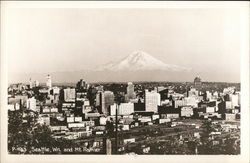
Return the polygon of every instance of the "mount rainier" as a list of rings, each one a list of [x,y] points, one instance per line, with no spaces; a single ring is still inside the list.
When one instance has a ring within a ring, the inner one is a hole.
[[[112,71],[136,71],[153,70],[180,71],[190,71],[191,69],[175,65],[171,64],[167,64],[157,59],[145,52],[141,51],[135,51],[126,57],[117,62],[111,62],[107,64],[101,66],[96,69],[96,70],[101,71],[107,70]]]

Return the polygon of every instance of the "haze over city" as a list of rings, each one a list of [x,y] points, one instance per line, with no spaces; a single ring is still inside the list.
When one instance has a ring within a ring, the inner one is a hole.
[[[214,8],[192,9],[98,9],[45,9],[19,8],[17,9],[9,9],[6,14],[9,14],[6,24],[6,33],[7,39],[6,44],[6,48],[8,55],[8,72],[9,82],[21,82],[28,81],[29,78],[36,79],[42,82],[47,74],[51,74],[54,82],[74,82],[83,77],[90,82],[107,81],[188,81],[192,81],[195,76],[200,75],[204,81],[235,82],[240,82],[240,62],[239,19],[240,15],[238,9]],[[97,69],[106,65],[111,62],[117,63],[127,56],[138,51],[145,53],[167,65],[174,65],[185,68],[189,70],[184,72],[180,71],[165,70],[153,69],[155,75],[148,77],[152,72],[142,70],[139,72],[122,70],[121,73],[113,72],[106,70],[96,72]]]

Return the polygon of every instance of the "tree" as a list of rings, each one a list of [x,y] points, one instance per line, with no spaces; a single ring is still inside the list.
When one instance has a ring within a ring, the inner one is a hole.
[[[213,154],[214,152],[214,150],[212,146],[213,146],[211,141],[210,138],[210,133],[216,130],[212,127],[212,122],[210,120],[207,120],[203,121],[203,122],[201,127],[203,131],[202,130],[200,141],[201,139],[201,145],[198,146],[198,150],[199,154]]]
[[[225,142],[224,148],[225,150],[225,154],[235,154],[233,155],[237,154],[240,154],[240,141],[235,141],[238,139],[234,138],[227,137],[226,141]]]
[[[16,150],[19,148],[26,148],[25,142],[27,142],[27,136],[26,132],[23,132],[22,119],[22,114],[20,110],[16,111],[9,111],[8,114],[9,115],[8,120],[8,150],[13,152],[14,153],[20,153]]]
[[[52,137],[52,133],[50,129],[49,130],[48,126],[44,125],[39,125],[34,129],[33,134],[32,141],[33,141],[32,145],[35,147],[53,147],[55,145],[55,141]]]
[[[230,136],[224,137],[223,138],[226,141],[220,141],[222,138],[219,138],[215,140],[214,141],[218,141],[221,143],[214,145],[213,142],[213,140],[210,139],[210,133],[214,131],[216,131],[215,130],[212,125],[211,121],[204,121],[202,126],[203,130],[203,132],[201,135],[201,145],[198,146],[199,155],[200,154],[239,154],[240,152],[240,141],[236,141],[238,140],[235,138],[231,138]],[[219,125],[218,127],[220,128]]]
[[[25,110],[23,111],[19,110],[17,111],[9,111],[8,118],[8,133],[9,131],[8,138],[8,149],[14,153],[29,153],[31,149],[32,145],[33,130],[36,126],[37,125],[36,121],[37,117],[37,113],[34,112],[29,110]]]
[[[10,153],[16,153],[14,154],[22,153],[26,154],[28,153],[32,153],[32,148],[35,147],[50,147],[53,143],[53,141],[50,130],[46,125],[40,126],[37,122],[38,113],[29,110],[19,111],[21,110],[16,111],[9,111],[8,114],[8,149]]]
[[[212,122],[208,120],[204,120],[206,121],[203,121],[203,123],[201,127],[203,131],[201,135],[201,141],[204,143],[206,143],[210,137],[210,133],[216,130],[212,127]]]

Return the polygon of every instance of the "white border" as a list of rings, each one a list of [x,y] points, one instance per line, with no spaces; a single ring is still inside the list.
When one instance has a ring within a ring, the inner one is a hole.
[[[3,6],[4,7],[19,8],[238,8],[238,7],[242,8],[246,8],[249,4],[248,2],[240,1],[229,1],[231,2],[216,1],[210,2],[212,1],[187,1],[189,2],[183,1],[84,1],[86,2],[80,1],[72,1],[74,2],[66,1],[3,1],[5,2],[1,2]]]
[[[116,2],[112,1],[100,2],[96,1],[82,2],[76,1],[72,2],[66,1],[59,1],[43,2],[39,1],[35,2],[23,1],[24,2],[16,1],[5,1],[1,3],[1,86],[0,84],[1,92],[1,132],[1,162],[7,163],[8,162],[19,163],[23,162],[27,163],[42,162],[58,162],[62,163],[67,162],[109,162],[179,162],[221,162],[235,163],[244,162],[249,162],[249,98],[249,25],[249,2],[184,2],[165,2],[161,1],[157,2],[148,1],[144,2],[140,1],[124,1]],[[8,21],[4,11],[9,8],[241,8],[241,49],[240,53],[241,57],[241,102],[242,106],[241,119],[241,155],[237,156],[201,156],[203,155],[195,156],[173,155],[147,156],[114,156],[68,155],[9,155],[7,153],[7,110],[4,108],[7,108],[7,55],[5,49],[4,40],[6,39],[4,31],[4,22]]]

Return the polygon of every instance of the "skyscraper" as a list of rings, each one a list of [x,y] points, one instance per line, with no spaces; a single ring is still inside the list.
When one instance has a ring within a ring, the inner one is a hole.
[[[46,80],[47,78],[46,85],[49,89],[52,88],[52,83],[51,76],[49,75],[47,75]]]
[[[68,89],[64,89],[64,101],[69,102],[74,102],[75,100],[75,89],[67,88]]]
[[[131,115],[129,114],[134,113],[134,104],[132,103],[121,103],[118,109],[118,115]]]
[[[146,111],[157,112],[158,110],[158,105],[160,105],[160,94],[156,92],[152,91],[150,92],[147,90],[145,90],[145,109]]]
[[[108,111],[108,108],[109,106],[114,104],[114,93],[110,91],[104,91],[104,110],[102,110],[104,114],[105,112],[107,115]]]
[[[96,95],[96,106],[100,106],[101,110],[102,113],[104,114],[108,114],[108,108],[109,106],[114,104],[114,93],[110,91],[98,91]]]
[[[239,106],[239,94],[230,94],[229,96],[230,100],[232,103],[232,107],[235,108],[237,106]]]
[[[29,87],[31,90],[33,86],[31,78],[30,77],[29,83]]]
[[[103,91],[98,91],[96,95],[96,106],[101,106],[103,101],[104,101]]]
[[[194,83],[194,87],[198,89],[199,88],[201,88],[202,84],[201,78],[198,76],[196,78],[195,76]]]
[[[27,107],[27,109],[29,109],[35,111],[36,111],[36,100],[33,96],[32,98],[27,99],[26,103]]]
[[[79,83],[78,81],[76,86],[78,90],[82,90],[87,89],[87,82],[85,80],[81,79],[80,79]]]
[[[38,87],[39,86],[39,82],[40,81],[36,80],[34,82],[35,87]]]
[[[130,101],[128,100],[136,98],[136,95],[134,91],[134,86],[132,82],[128,82],[127,91],[126,97],[126,101]]]

